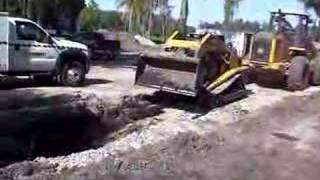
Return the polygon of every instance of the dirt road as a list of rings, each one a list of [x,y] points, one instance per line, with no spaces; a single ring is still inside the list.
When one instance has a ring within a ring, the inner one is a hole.
[[[28,81],[13,84],[13,90],[2,90],[2,97],[24,97],[15,100],[24,99],[26,105],[39,96],[41,100],[67,94],[80,94],[86,97],[91,94],[103,101],[102,115],[91,131],[96,131],[102,127],[113,127],[113,131],[99,131],[99,143],[90,141],[91,145],[79,151],[55,157],[38,157],[32,161],[14,164],[0,170],[0,179],[62,179],[66,178],[81,179],[104,179],[108,178],[123,179],[226,179],[288,179],[292,180],[309,179],[317,179],[320,159],[317,154],[320,149],[319,132],[319,115],[320,88],[314,86],[303,92],[292,93],[281,90],[263,88],[256,85],[249,85],[250,94],[247,98],[220,108],[206,111],[193,105],[188,98],[183,98],[159,95],[152,95],[153,90],[133,86],[134,74],[134,67],[126,65],[99,64],[93,67],[88,77],[87,86],[82,88],[42,87]],[[56,103],[48,100],[47,104]],[[145,93],[149,96],[138,96]],[[138,113],[140,116],[131,116]],[[24,96],[28,91],[30,95]]]

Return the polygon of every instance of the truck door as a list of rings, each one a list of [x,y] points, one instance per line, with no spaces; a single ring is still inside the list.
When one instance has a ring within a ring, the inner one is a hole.
[[[16,21],[16,41],[13,43],[14,53],[13,61],[14,71],[26,71],[26,72],[30,71],[41,72],[50,71],[54,69],[55,64],[58,53],[57,49],[50,43],[49,39],[49,35],[43,30],[35,24],[31,22]]]

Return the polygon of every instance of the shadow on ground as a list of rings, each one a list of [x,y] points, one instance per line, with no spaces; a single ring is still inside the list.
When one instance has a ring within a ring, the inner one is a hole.
[[[155,104],[158,104],[164,107],[178,109],[194,113],[198,113],[199,114],[204,115],[211,111],[212,109],[227,105],[227,104],[232,103],[238,100],[240,100],[246,98],[254,92],[247,90],[246,90],[244,95],[241,97],[230,102],[223,103],[223,102],[218,103],[211,107],[210,107],[206,105],[200,105],[196,97],[164,91],[158,91],[151,95],[143,95],[144,99],[151,102]]]
[[[54,82],[38,82],[30,78],[26,78],[22,79],[23,78],[5,77],[1,77],[0,84],[0,90],[9,90],[25,88],[45,87],[55,87],[60,86],[58,83]],[[83,87],[94,85],[107,84],[112,82],[112,81],[101,79],[87,78],[84,83]]]
[[[138,97],[125,97],[117,104],[109,104],[93,94],[83,94],[78,92],[67,94],[50,95],[38,92],[35,90],[26,89],[18,91],[14,90],[6,92],[1,92],[0,103],[0,166],[4,166],[14,162],[21,161],[38,157],[52,157],[69,154],[99,147],[105,145],[106,136],[124,127],[129,124],[145,118],[157,115],[162,112],[162,108]]]

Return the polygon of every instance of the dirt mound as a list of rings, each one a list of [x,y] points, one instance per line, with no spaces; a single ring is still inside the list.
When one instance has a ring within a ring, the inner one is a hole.
[[[257,180],[272,179],[276,180],[289,179],[295,180],[302,179],[316,179],[320,175],[318,169],[320,162],[320,158],[318,154],[320,143],[319,138],[320,132],[318,127],[320,126],[318,106],[314,106],[320,99],[319,94],[307,98],[301,97],[292,97],[273,107],[268,107],[258,112],[243,117],[243,120],[228,126],[222,126],[210,134],[202,135],[192,132],[178,134],[174,137],[159,144],[148,146],[138,151],[131,151],[116,158],[109,158],[99,163],[83,168],[75,169],[71,172],[66,173],[64,177],[79,179],[156,179],[242,179],[253,179]]]

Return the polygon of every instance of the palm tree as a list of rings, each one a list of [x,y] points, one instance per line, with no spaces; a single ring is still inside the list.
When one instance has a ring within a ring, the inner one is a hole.
[[[235,13],[234,12],[236,8],[238,8],[240,1],[243,1],[241,0],[224,0],[224,19],[225,23],[229,23],[233,18]]]
[[[160,0],[159,4],[161,20],[161,35],[164,41],[166,38],[167,33],[168,19],[171,15],[171,7],[169,5],[169,0]]]
[[[187,22],[189,14],[189,1],[187,0],[182,0],[181,3],[180,17],[180,21],[182,26],[182,34],[184,34],[184,36],[187,32]]]
[[[136,24],[140,22],[141,21],[141,17],[143,17],[144,13],[147,8],[145,7],[150,3],[146,3],[151,0],[118,0],[118,8],[124,8],[126,12],[125,14],[125,18],[128,22],[128,30],[129,32],[133,32],[134,30],[134,24]]]

